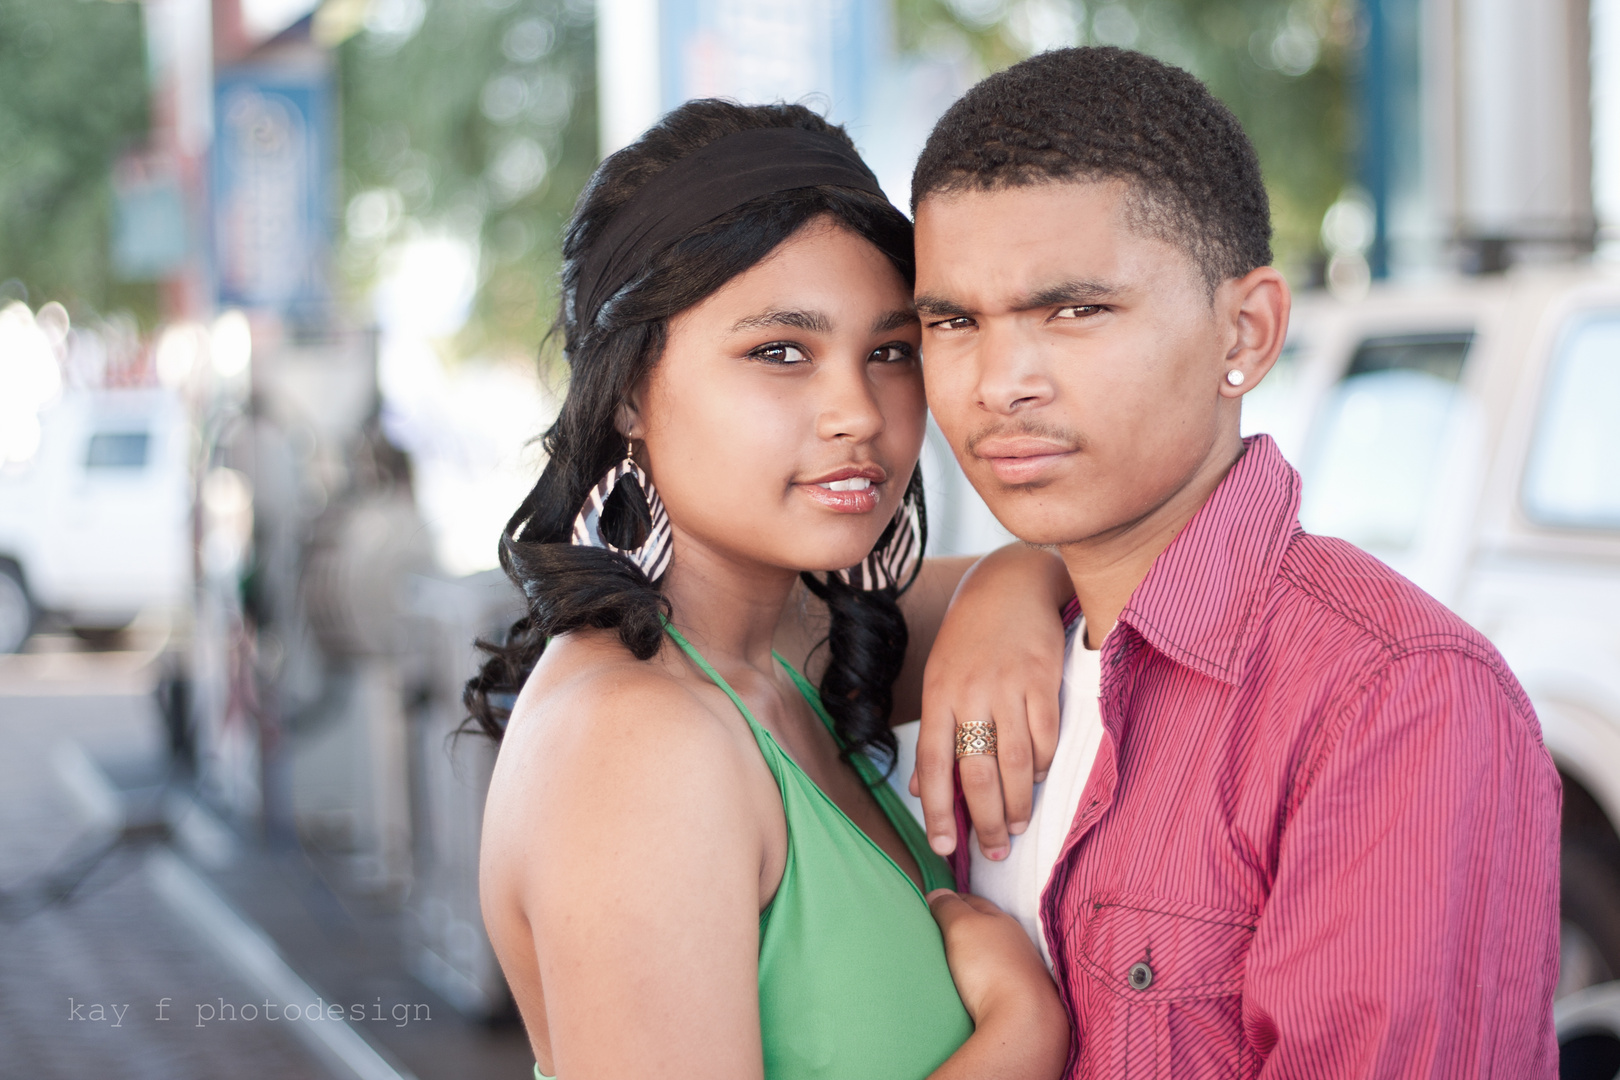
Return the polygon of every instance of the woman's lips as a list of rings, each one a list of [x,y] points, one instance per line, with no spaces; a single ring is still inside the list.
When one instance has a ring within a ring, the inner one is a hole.
[[[802,483],[797,486],[813,499],[828,508],[840,513],[858,514],[871,512],[878,505],[880,485],[864,478],[817,483]]]
[[[861,468],[845,467],[816,480],[800,482],[797,486],[818,503],[839,513],[861,514],[870,512],[878,506],[880,489],[886,477],[882,470],[874,467]]]

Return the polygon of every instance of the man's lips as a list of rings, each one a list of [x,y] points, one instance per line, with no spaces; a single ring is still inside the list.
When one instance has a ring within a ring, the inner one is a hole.
[[[973,454],[988,463],[998,479],[1007,484],[1023,484],[1039,479],[1066,458],[1077,452],[1073,446],[1045,439],[1022,437],[992,437],[981,440],[974,446]]]

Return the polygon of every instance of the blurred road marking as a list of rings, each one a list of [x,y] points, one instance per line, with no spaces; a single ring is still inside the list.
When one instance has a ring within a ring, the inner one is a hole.
[[[315,1002],[319,996],[290,968],[264,933],[246,921],[179,857],[167,849],[154,850],[146,859],[146,874],[153,887],[184,922],[199,931],[239,973],[271,998],[283,1002]],[[408,1070],[391,1062],[346,1020],[301,1021],[291,1027],[325,1062],[344,1075],[361,1080],[417,1080]]]
[[[70,741],[56,743],[50,752],[49,759],[53,771],[86,823],[100,830],[115,832],[124,826],[125,816],[122,802],[116,789],[79,743]]]
[[[164,815],[174,834],[189,856],[204,866],[214,870],[230,865],[234,860],[236,853],[236,836],[207,807],[188,795],[175,791],[164,800]]]

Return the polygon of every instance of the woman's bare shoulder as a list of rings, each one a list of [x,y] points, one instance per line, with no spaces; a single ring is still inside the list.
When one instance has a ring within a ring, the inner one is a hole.
[[[549,645],[516,701],[506,739],[524,742],[537,736],[551,743],[572,733],[590,736],[592,740],[632,737],[637,741],[650,740],[704,738],[725,733],[725,725],[709,703],[693,691],[697,683],[683,667],[662,654],[646,661],[637,659],[611,631],[586,630],[556,637]]]
[[[694,679],[673,664],[635,659],[612,632],[584,631],[554,638],[515,704],[491,783],[491,803],[532,822],[537,814],[569,816],[574,810],[633,819],[644,813],[700,814],[736,808],[749,792],[744,765],[750,741],[739,740],[738,718],[723,716],[695,690]]]

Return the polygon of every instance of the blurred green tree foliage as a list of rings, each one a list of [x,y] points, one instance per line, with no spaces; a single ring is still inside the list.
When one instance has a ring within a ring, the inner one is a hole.
[[[1324,213],[1346,187],[1352,166],[1354,118],[1350,75],[1357,30],[1355,0],[896,0],[899,43],[907,52],[969,48],[985,71],[998,70],[1033,52],[1063,42],[1112,45],[1138,49],[1193,72],[1232,109],[1256,145],[1271,196],[1277,260],[1297,280],[1309,278],[1320,257],[1319,229]]]
[[[560,230],[596,160],[596,134],[593,5],[585,0],[384,0],[370,4],[365,28],[340,46],[345,210],[338,264],[354,298],[360,299],[381,270],[390,245],[420,229],[444,229],[478,244],[481,254],[480,285],[472,317],[451,351],[461,355],[518,350],[531,353],[555,317]]]
[[[34,307],[47,300],[63,301],[78,315],[118,307],[134,308],[148,322],[156,316],[156,291],[150,286],[119,285],[111,277],[108,254],[112,212],[111,169],[118,154],[142,139],[148,127],[148,101],[140,5],[99,0],[0,0],[0,282],[20,281]]]

